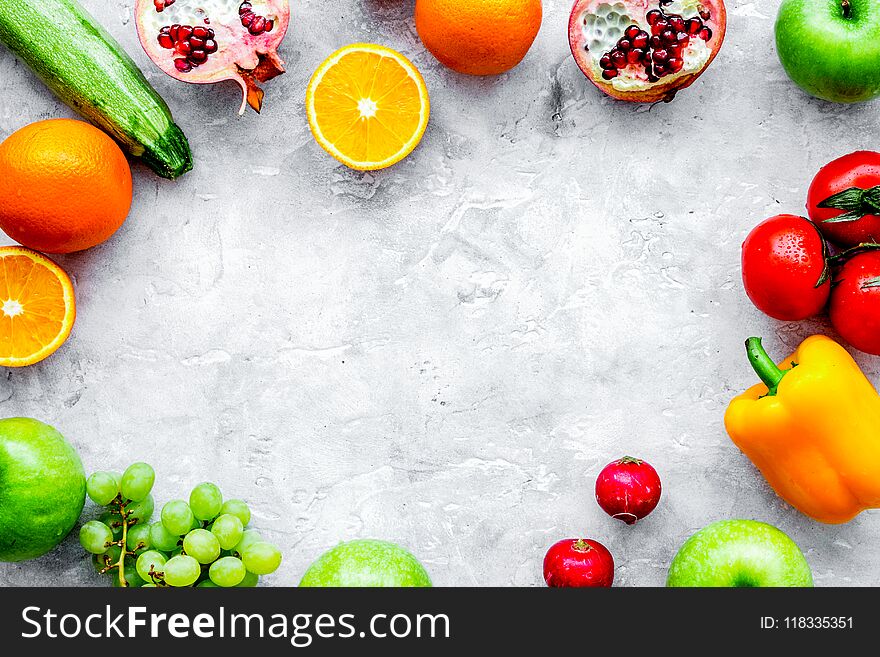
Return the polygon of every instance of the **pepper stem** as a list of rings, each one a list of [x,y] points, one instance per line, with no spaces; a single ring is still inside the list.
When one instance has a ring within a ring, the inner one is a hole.
[[[769,356],[762,345],[762,339],[758,337],[750,337],[745,342],[748,359],[753,368],[763,383],[767,386],[768,390],[767,396],[776,396],[778,386],[787,371],[781,370]]]

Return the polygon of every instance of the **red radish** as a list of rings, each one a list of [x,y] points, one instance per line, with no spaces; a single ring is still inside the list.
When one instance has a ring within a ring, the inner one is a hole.
[[[599,474],[596,484],[596,499],[601,508],[612,517],[631,525],[650,514],[656,508],[661,496],[661,481],[655,469],[647,462],[627,456],[607,465]]]
[[[599,542],[591,539],[569,538],[556,542],[548,551],[544,559],[543,566],[544,579],[549,587],[611,587],[614,579],[614,562],[611,553]]]

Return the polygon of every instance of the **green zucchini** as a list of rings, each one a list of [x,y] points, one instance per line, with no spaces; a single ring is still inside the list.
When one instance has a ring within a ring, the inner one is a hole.
[[[66,104],[113,136],[133,155],[139,157],[160,176],[173,179],[192,169],[192,157],[186,137],[173,120],[169,108],[118,43],[86,11],[76,0],[0,0],[0,41],[29,66],[40,79]]]

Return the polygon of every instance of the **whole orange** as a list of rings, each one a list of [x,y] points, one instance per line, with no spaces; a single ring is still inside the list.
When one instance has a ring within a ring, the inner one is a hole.
[[[508,71],[519,63],[527,53],[535,39],[541,26],[542,10],[541,0],[416,0],[415,21],[417,31],[426,48],[443,64],[458,72],[473,75],[495,75]]]
[[[130,167],[122,151],[110,137],[90,124],[70,119],[51,119],[37,122],[19,129],[0,144],[0,227],[9,237],[27,247],[49,253],[68,253],[85,249],[106,241],[123,223],[130,209],[132,198],[132,181]]]

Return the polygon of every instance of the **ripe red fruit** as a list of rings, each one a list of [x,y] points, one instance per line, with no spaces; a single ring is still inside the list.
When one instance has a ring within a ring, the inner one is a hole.
[[[556,542],[546,553],[543,564],[544,579],[549,587],[612,587],[614,575],[614,562],[611,553],[599,542],[591,539],[569,538]]]
[[[698,3],[671,7],[669,0],[618,0],[612,3],[607,0],[576,0],[569,20],[569,38],[571,50],[578,66],[587,78],[608,96],[634,102],[671,101],[676,92],[692,84],[709,65],[720,50],[726,32],[726,11],[723,0],[702,0]]]
[[[757,308],[769,316],[782,321],[792,321],[805,319],[818,313],[825,307],[831,288],[831,284],[827,262],[827,249],[824,240],[815,225],[805,218],[792,215],[779,215],[763,221],[750,232],[742,246],[742,276],[746,293]]]
[[[875,355],[880,355],[880,250],[870,250],[853,256],[844,264],[835,277],[835,286],[832,293],[829,311],[830,318],[834,327],[844,340],[860,351]]]
[[[146,0],[135,0],[135,18],[139,39],[148,56],[168,75],[182,81],[204,85],[230,79],[242,88],[242,102],[239,113],[243,113],[247,104],[259,113],[264,94],[259,85],[285,72],[284,64],[277,52],[289,26],[290,18],[289,0]]]
[[[631,525],[650,514],[656,508],[661,496],[661,481],[655,469],[645,461],[626,456],[607,465],[598,476],[595,489],[597,502],[604,511],[613,517]]]
[[[810,218],[829,241],[845,246],[855,246],[864,242],[875,242],[880,240],[880,153],[868,151],[858,151],[834,160],[819,171],[809,188],[807,206]]]

